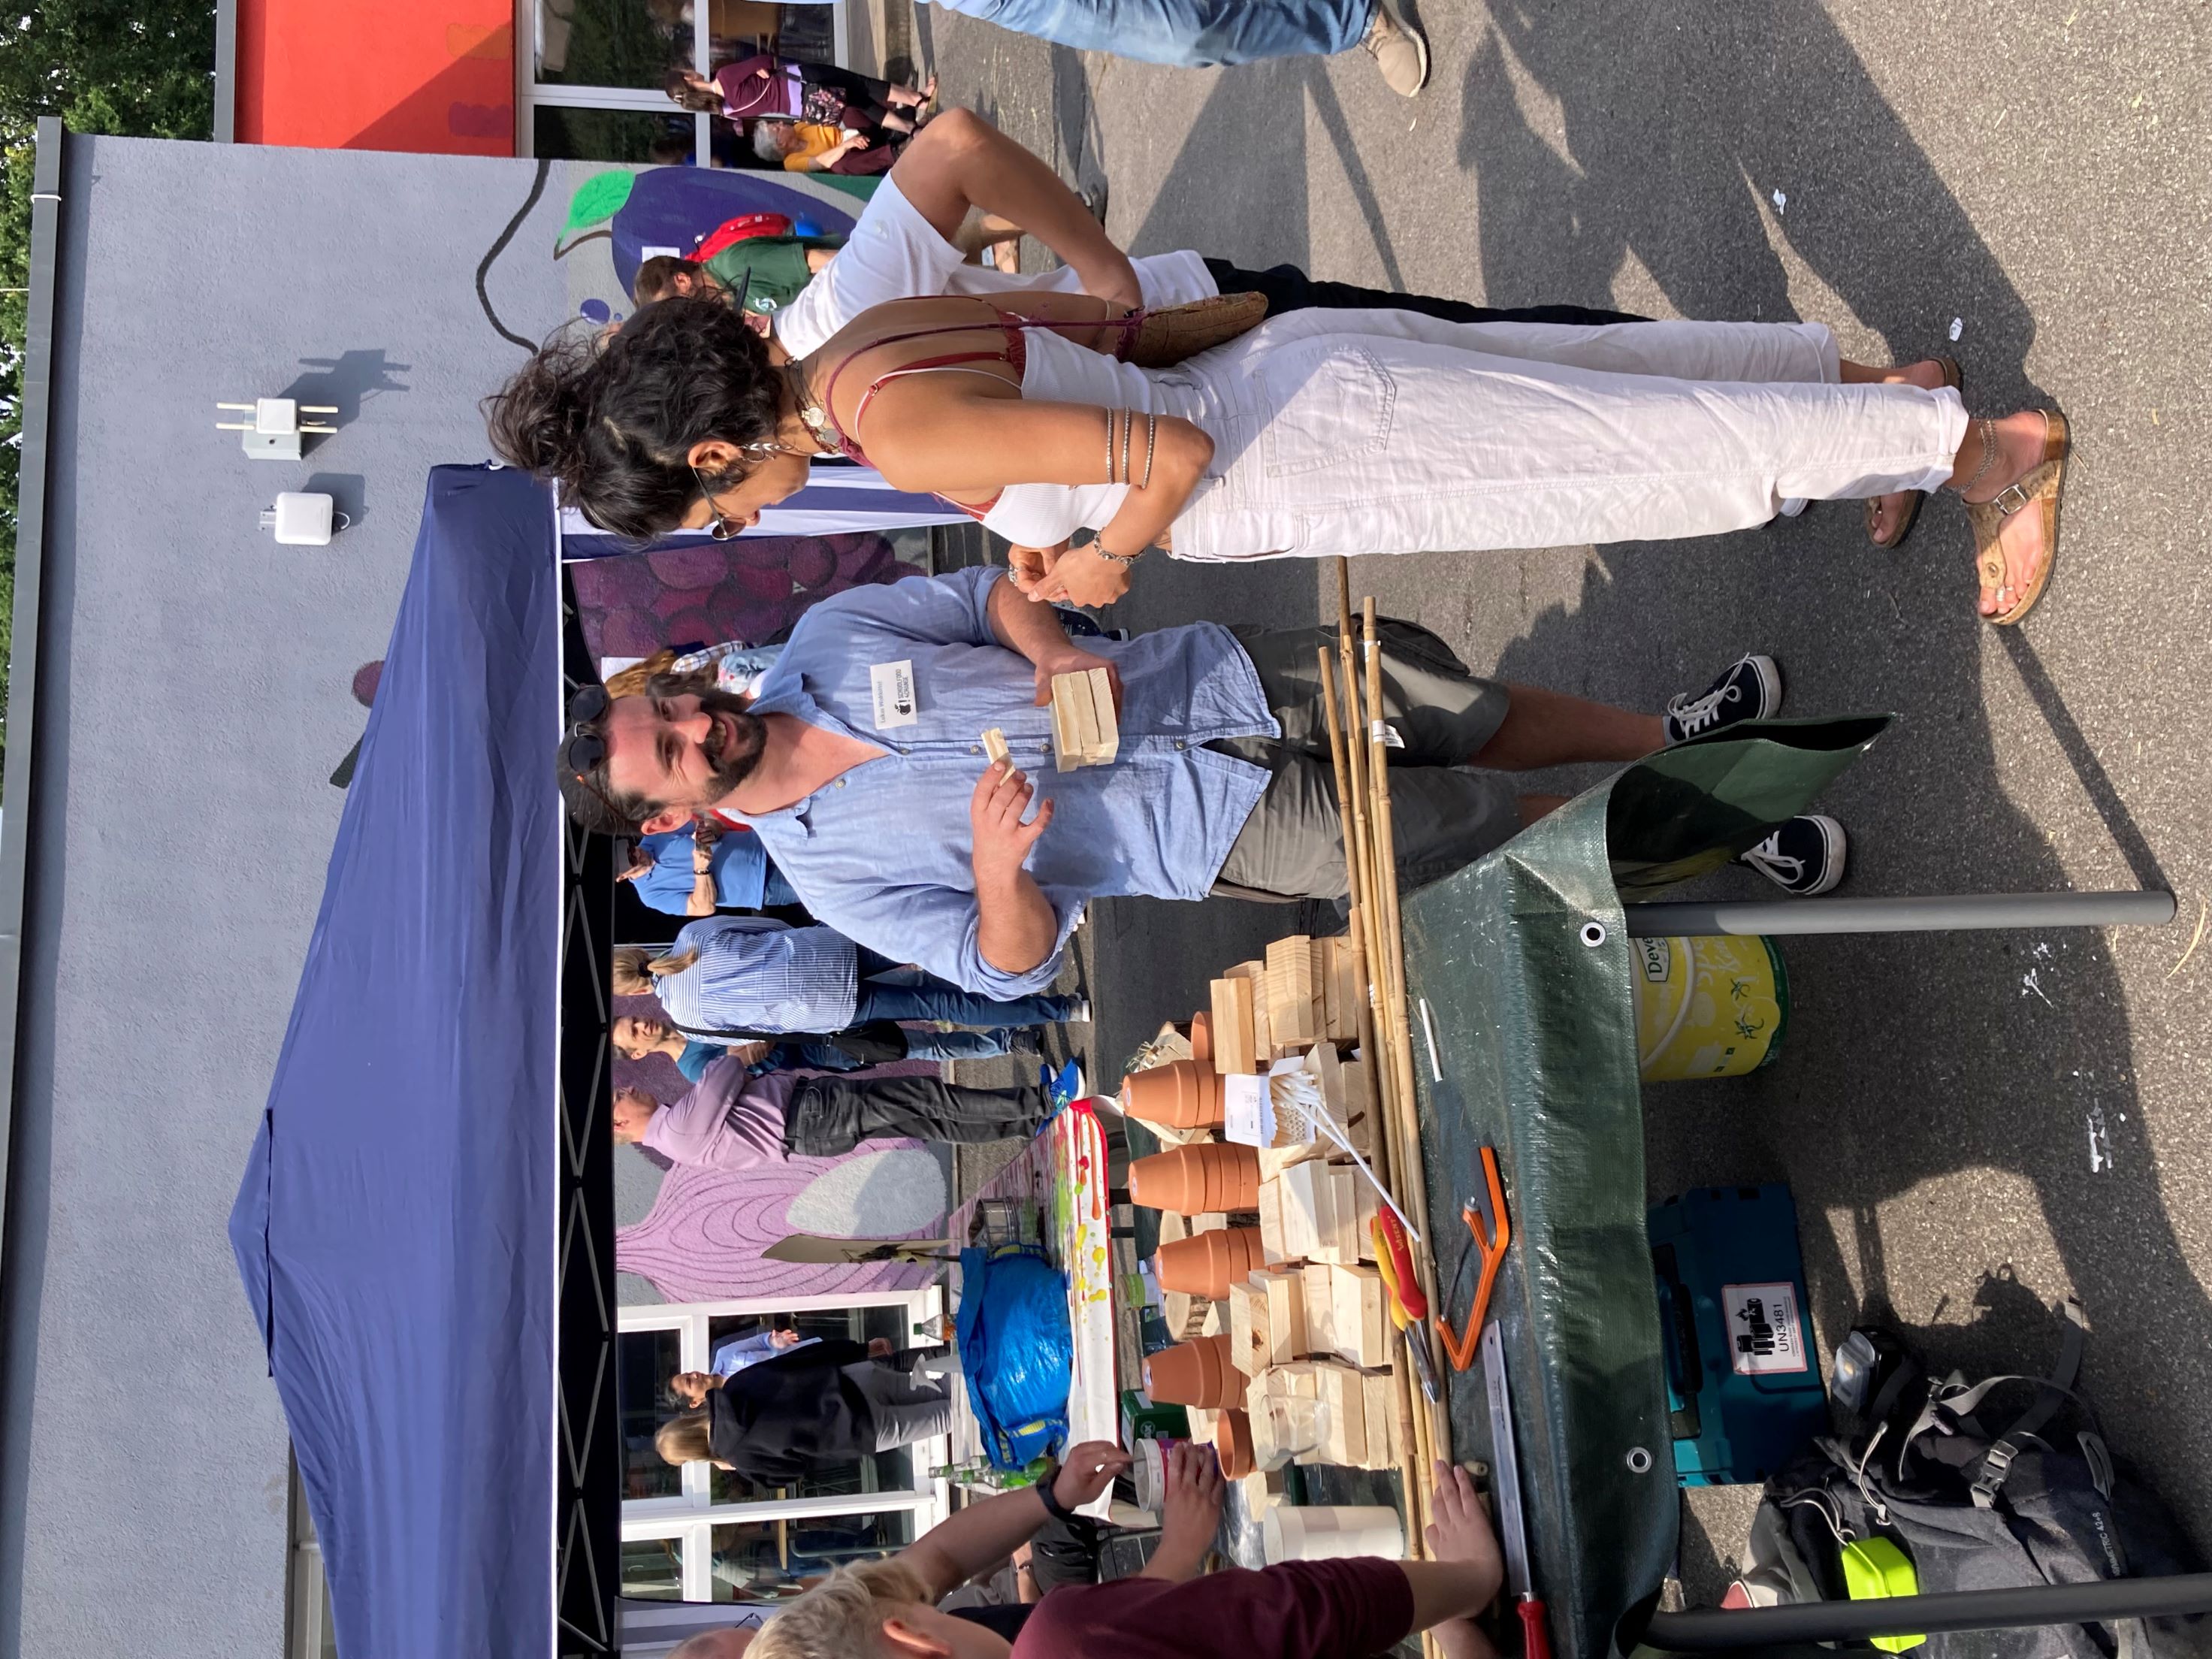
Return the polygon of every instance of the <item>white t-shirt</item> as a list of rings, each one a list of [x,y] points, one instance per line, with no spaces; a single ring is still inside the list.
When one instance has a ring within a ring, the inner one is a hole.
[[[1018,291],[1080,291],[1080,279],[1070,267],[1037,275],[1011,275],[969,263],[902,194],[893,178],[884,177],[862,213],[846,246],[789,305],[771,315],[775,337],[795,356],[809,356],[871,307],[901,299],[954,294],[985,296]],[[1152,307],[1177,305],[1214,295],[1218,290],[1199,253],[1180,251],[1133,259],[1144,303]]]

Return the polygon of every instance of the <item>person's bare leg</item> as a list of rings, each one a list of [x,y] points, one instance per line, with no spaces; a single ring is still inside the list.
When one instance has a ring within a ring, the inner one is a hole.
[[[1998,418],[1971,421],[1947,486],[1972,503],[1987,503],[2041,464],[2051,427],[2045,413],[2032,410]],[[2040,562],[2047,556],[2040,511],[2025,510],[2013,513],[2001,526],[1997,544],[2004,557],[2004,578],[1995,588],[1981,586],[1977,608],[1985,617],[2008,611],[2031,584]]]
[[[1536,687],[1510,683],[1509,713],[1484,747],[1469,758],[1469,763],[1489,769],[1516,771],[1580,762],[1623,762],[1638,759],[1666,745],[1662,716],[1642,714]]]
[[[1863,365],[1846,360],[1841,363],[1841,384],[1906,384],[1932,390],[1944,384],[1941,368],[1935,359],[1925,359],[1908,365],[1887,368]],[[1871,514],[1870,533],[1876,545],[1887,546],[1897,536],[1908,501],[1909,492],[1899,492],[1876,498]]]
[[[911,134],[915,130],[915,124],[911,118],[886,110],[878,119],[878,125],[884,131],[902,134]]]
[[[1472,1619],[1497,1598],[1504,1575],[1499,1550],[1484,1505],[1465,1469],[1440,1461],[1434,1465],[1436,1485],[1431,1508],[1432,1520],[1425,1533],[1430,1560],[1401,1563],[1413,1592],[1414,1611],[1411,1632],[1432,1631],[1446,1659],[1495,1659],[1496,1650]]]
[[[1528,793],[1518,797],[1516,802],[1521,827],[1525,829],[1565,804],[1569,798],[1558,794]]]
[[[972,259],[989,247],[1009,242],[1017,242],[1024,234],[1022,228],[1000,216],[978,211],[970,213],[956,232],[952,240],[963,256]]]

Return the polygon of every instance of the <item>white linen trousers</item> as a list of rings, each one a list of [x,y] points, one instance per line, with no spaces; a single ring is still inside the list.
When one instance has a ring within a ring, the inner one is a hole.
[[[1209,476],[1172,528],[1174,557],[1200,562],[1446,550],[1502,550],[1666,539],[1723,532],[1767,521],[1793,499],[1843,499],[1938,487],[1948,478],[1969,421],[1956,391],[1838,383],[1839,357],[1831,331],[1818,324],[1663,322],[1587,326],[1505,323],[1454,324],[1407,311],[1310,310],[1274,317],[1237,340],[1167,370],[1139,370],[1038,330],[1029,333],[1024,397],[1150,410],[1193,419],[1216,440]],[[1080,526],[1101,527],[1121,505],[1127,486],[1011,485],[983,522],[1023,545],[1051,545]]]

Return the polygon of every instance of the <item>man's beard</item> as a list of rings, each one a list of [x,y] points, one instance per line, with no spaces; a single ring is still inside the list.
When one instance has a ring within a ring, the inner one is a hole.
[[[713,769],[708,786],[712,793],[708,805],[727,798],[754,772],[764,752],[765,726],[760,719],[750,713],[744,698],[714,689],[699,692],[701,708],[714,720],[704,750]],[[724,742],[723,725],[726,715],[732,728],[726,751],[718,746]]]

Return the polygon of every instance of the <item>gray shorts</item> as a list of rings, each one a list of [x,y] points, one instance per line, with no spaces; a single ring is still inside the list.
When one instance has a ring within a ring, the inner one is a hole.
[[[1383,715],[1404,744],[1388,750],[1395,858],[1401,883],[1412,887],[1440,878],[1504,842],[1520,829],[1516,791],[1501,778],[1463,763],[1492,738],[1510,707],[1506,686],[1474,676],[1438,637],[1413,623],[1381,618]],[[1334,627],[1288,630],[1232,629],[1253,662],[1283,737],[1223,739],[1209,746],[1269,769],[1269,781],[1217,878],[1214,891],[1224,896],[1340,898],[1349,891],[1343,835],[1316,660],[1319,648],[1337,647]]]

